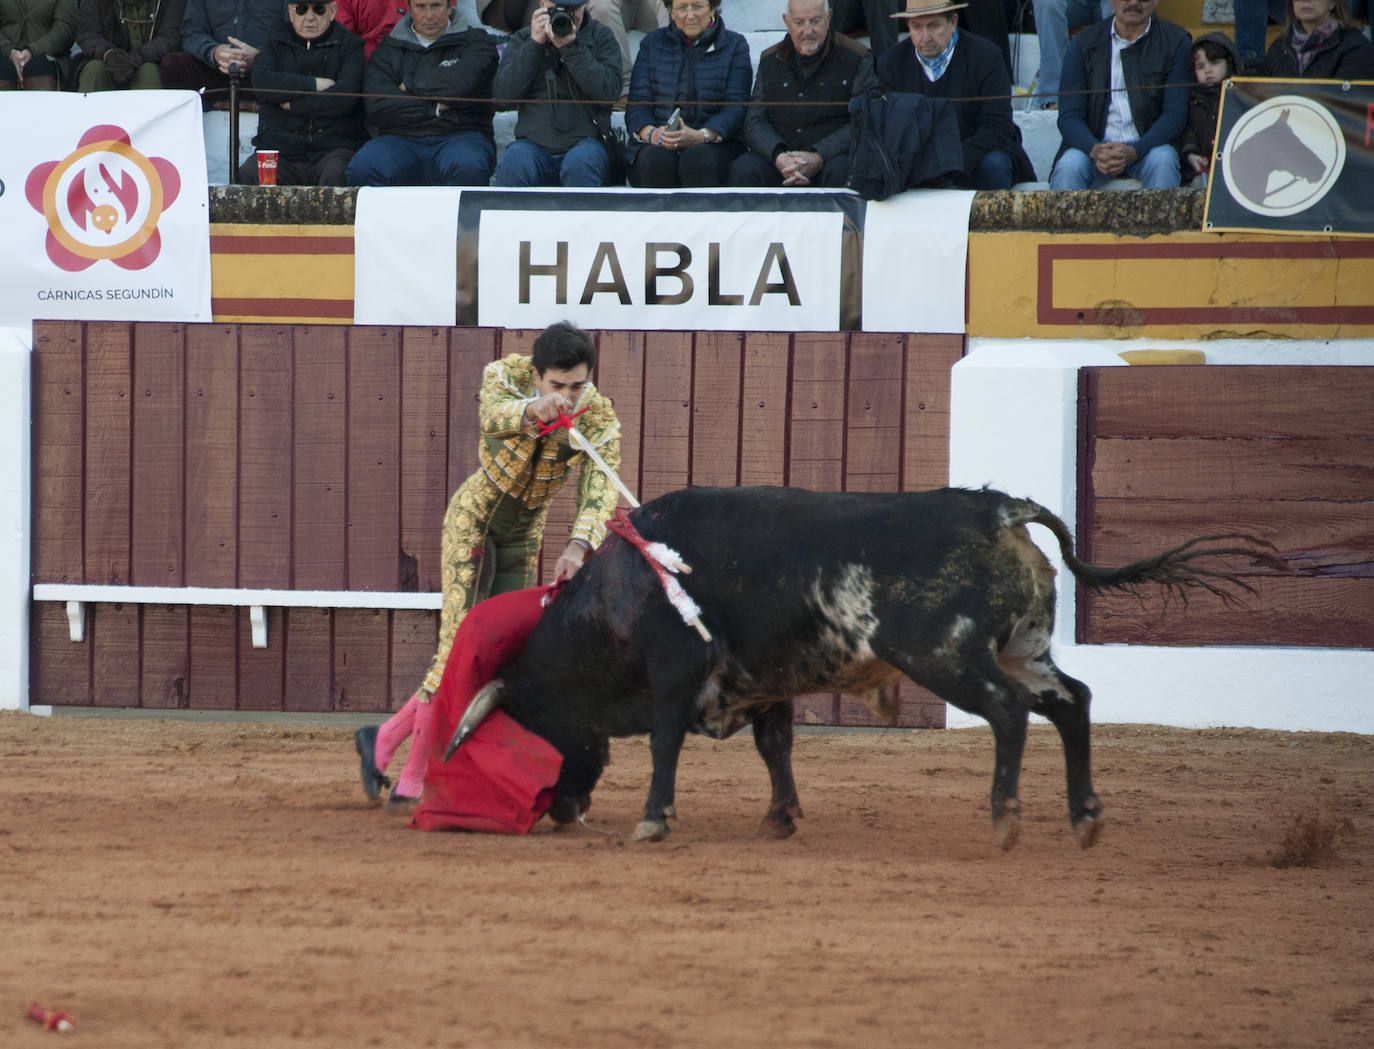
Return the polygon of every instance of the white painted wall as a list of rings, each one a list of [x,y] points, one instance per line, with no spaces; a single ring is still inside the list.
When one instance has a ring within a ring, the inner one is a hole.
[[[31,467],[31,333],[29,329],[0,328],[0,389],[11,389],[11,408],[0,416],[0,709],[28,709],[29,649],[29,610]]]
[[[1054,656],[1061,668],[1093,689],[1093,719],[1099,722],[1158,723],[1184,727],[1241,726],[1294,730],[1374,732],[1374,651],[1344,649],[1079,645],[1074,642],[1074,587],[1051,536],[1034,526],[1029,531],[1060,570]],[[1306,364],[1374,366],[1374,340],[1278,343],[1271,341],[1194,342],[1118,342],[972,339],[967,357],[955,365],[952,375],[950,484],[974,487],[989,485],[1042,503],[1072,525],[1076,514],[1077,370],[1085,366],[1127,366],[1116,354],[1129,348],[1200,348],[1210,364]],[[981,724],[983,720],[948,706],[948,724],[953,727]]]

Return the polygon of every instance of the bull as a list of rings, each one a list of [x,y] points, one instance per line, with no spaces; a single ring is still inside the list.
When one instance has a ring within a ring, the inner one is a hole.
[[[649,734],[653,776],[635,840],[660,840],[670,832],[678,757],[688,731],[722,739],[751,723],[755,745],[771,776],[772,796],[758,835],[787,838],[802,814],[791,767],[793,697],[814,692],[844,692],[863,700],[880,718],[895,719],[894,685],[904,676],[961,709],[987,719],[996,743],[990,814],[1002,849],[1014,845],[1020,826],[1018,783],[1030,712],[1042,715],[1058,729],[1065,753],[1069,817],[1078,841],[1086,849],[1098,839],[1104,816],[1090,776],[1090,689],[1055,666],[1050,652],[1056,571],[1028,534],[1029,523],[1048,528],[1075,578],[1093,591],[1156,584],[1179,595],[1196,586],[1230,599],[1232,587],[1250,588],[1213,560],[1228,555],[1274,561],[1243,534],[1207,536],[1118,568],[1102,568],[1077,559],[1068,527],[1048,509],[989,489],[886,494],[815,492],[793,488],[685,488],[635,510],[629,518],[643,538],[672,547],[693,570],[685,582],[711,640],[692,631],[666,596],[658,574],[632,543],[612,535],[547,608],[518,658],[476,696],[454,734],[448,753],[496,706],[552,744],[565,757],[550,814],[560,824],[582,819],[606,762],[608,737]]]

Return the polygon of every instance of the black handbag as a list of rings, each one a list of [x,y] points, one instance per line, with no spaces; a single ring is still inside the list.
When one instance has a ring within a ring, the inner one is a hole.
[[[597,121],[595,123],[597,134],[607,154],[608,160],[607,186],[621,186],[625,184],[627,176],[626,151],[626,137],[624,129],[612,125],[608,122],[604,123]]]
[[[608,168],[605,186],[625,186],[627,175],[626,148],[626,131],[611,124],[609,120],[602,121],[593,117],[592,122],[597,136],[607,154]],[[584,100],[585,96],[569,75],[564,81],[569,93],[574,100]],[[561,77],[563,73],[561,66],[555,75]]]

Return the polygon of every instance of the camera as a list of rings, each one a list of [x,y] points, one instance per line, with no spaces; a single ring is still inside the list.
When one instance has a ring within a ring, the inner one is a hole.
[[[549,11],[549,29],[552,36],[559,39],[572,35],[574,31],[573,8],[562,6],[555,6]]]

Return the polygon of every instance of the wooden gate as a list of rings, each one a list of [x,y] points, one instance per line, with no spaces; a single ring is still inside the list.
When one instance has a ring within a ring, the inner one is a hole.
[[[1157,604],[1143,605],[1130,596],[1079,595],[1078,641],[1087,643],[1200,644],[1368,647],[1374,644],[1374,367],[1270,367],[1202,366],[1088,368],[1080,372],[1080,555],[1105,564],[1124,562],[1203,533],[1242,531],[1272,542],[1289,562],[1292,572],[1250,571],[1245,577],[1258,591],[1231,607],[1211,595],[1199,594],[1161,614]]]
[[[439,528],[450,491],[475,467],[476,395],[481,367],[506,353],[528,351],[536,332],[487,329],[47,322],[35,325],[34,386],[33,582],[123,586],[389,593],[438,591]],[[949,369],[963,352],[963,337],[890,334],[602,333],[596,382],[614,400],[623,425],[623,475],[644,501],[683,485],[788,484],[826,490],[909,490],[947,483]],[[437,613],[407,608],[267,607],[265,649],[252,646],[248,608],[230,604],[134,603],[114,590],[91,607],[83,643],[73,643],[62,603],[42,600],[33,604],[31,701],[36,704],[307,711],[395,709],[416,686],[437,641]],[[825,695],[799,701],[796,718],[811,723],[871,724],[866,708],[847,697]],[[902,725],[943,725],[943,703],[907,684],[902,690]],[[572,499],[564,495],[549,516],[554,557],[571,525]]]

